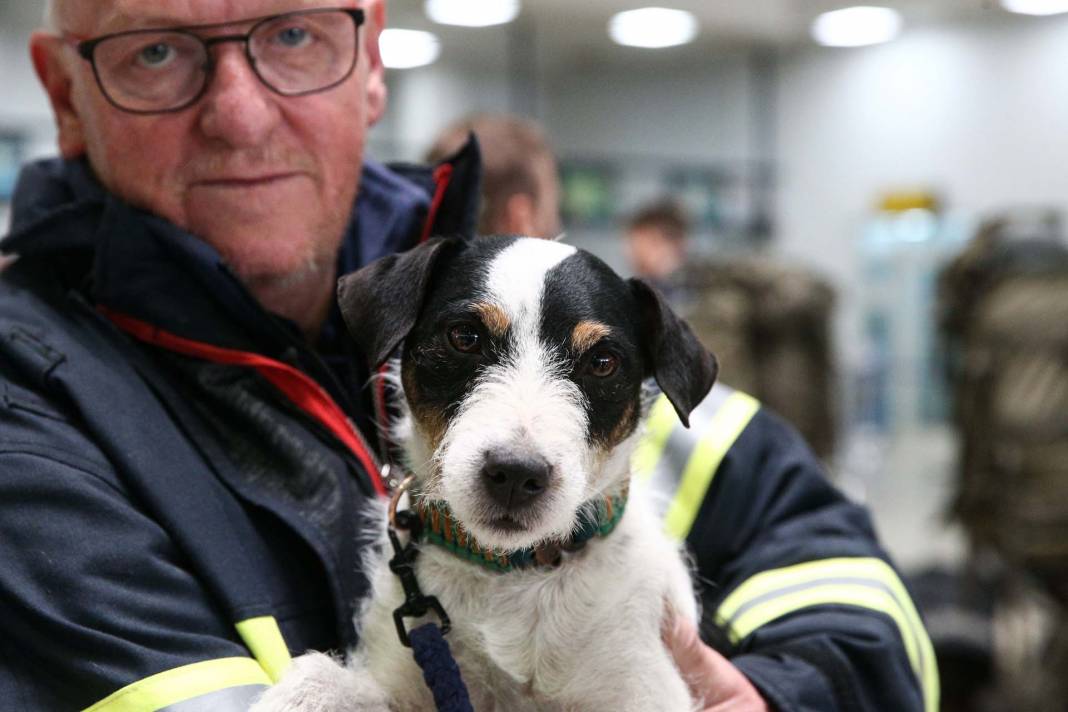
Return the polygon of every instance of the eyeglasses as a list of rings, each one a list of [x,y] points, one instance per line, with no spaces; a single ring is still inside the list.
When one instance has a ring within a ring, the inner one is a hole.
[[[91,63],[98,85],[108,101],[121,110],[137,114],[150,114],[174,112],[187,108],[200,99],[209,86],[215,65],[211,47],[230,42],[243,42],[250,67],[264,85],[282,96],[300,96],[324,91],[340,84],[352,74],[358,58],[358,28],[364,23],[364,12],[359,9],[316,9],[288,13],[250,20],[255,23],[247,33],[203,37],[195,32],[236,24],[226,23],[193,27],[136,30],[121,32],[77,42],[76,49],[83,58]]]

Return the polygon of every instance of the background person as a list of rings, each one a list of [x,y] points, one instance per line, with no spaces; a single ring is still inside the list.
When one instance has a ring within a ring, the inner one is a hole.
[[[483,160],[482,200],[478,227],[480,234],[521,235],[555,239],[560,233],[560,191],[557,162],[546,138],[537,123],[511,115],[484,113],[470,116],[451,125],[438,136],[427,155],[427,161],[435,163],[452,155],[464,145],[472,133],[477,137]]]

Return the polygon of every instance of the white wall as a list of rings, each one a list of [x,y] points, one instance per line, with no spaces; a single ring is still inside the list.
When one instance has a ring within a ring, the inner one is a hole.
[[[870,215],[880,193],[897,188],[932,188],[944,197],[952,211],[972,217],[1014,206],[1049,205],[1068,211],[1068,17],[1028,18],[997,15],[997,20],[911,31],[889,45],[853,50],[808,49],[784,59],[778,101],[779,166],[778,221],[780,232],[777,249],[832,276],[840,287],[843,310],[839,333],[845,347],[854,342],[858,320],[853,310],[863,286],[859,280],[857,248],[864,218]]]
[[[721,161],[744,160],[752,157],[748,66],[742,53],[710,57],[703,65],[678,65],[660,61],[652,54],[647,64],[621,67],[604,66],[588,68],[576,67],[574,71],[549,77],[546,88],[546,112],[543,118],[561,154],[594,155],[649,155],[688,161]]]

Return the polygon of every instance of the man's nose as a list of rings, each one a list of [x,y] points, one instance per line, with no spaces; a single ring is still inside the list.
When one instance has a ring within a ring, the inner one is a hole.
[[[236,148],[252,148],[260,146],[268,137],[279,119],[279,109],[273,93],[257,77],[241,47],[237,45],[217,46],[213,73],[202,101],[200,121],[201,129],[208,138],[221,140]]]

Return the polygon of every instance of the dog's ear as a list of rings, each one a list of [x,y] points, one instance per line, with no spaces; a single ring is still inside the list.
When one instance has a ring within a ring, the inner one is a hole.
[[[382,364],[412,329],[420,312],[435,263],[444,250],[458,241],[451,239],[434,238],[406,252],[384,257],[340,279],[338,285],[338,301],[342,315],[350,333],[373,369]]]
[[[674,407],[683,424],[689,428],[688,416],[710,391],[718,374],[718,366],[714,357],[698,340],[687,323],[678,317],[659,293],[643,280],[634,278],[627,281],[640,307],[642,334],[647,337],[646,351],[655,380]]]

